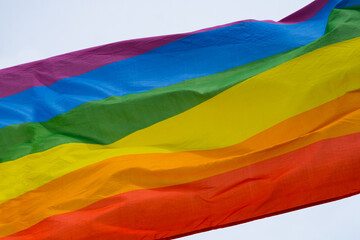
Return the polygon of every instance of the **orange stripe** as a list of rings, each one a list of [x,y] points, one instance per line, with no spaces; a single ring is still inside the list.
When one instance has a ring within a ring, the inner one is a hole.
[[[3,239],[5,240],[56,239],[128,239],[158,239],[180,235],[253,219],[340,198],[360,192],[360,133],[321,141],[296,151],[213,177],[186,184],[156,189],[134,191],[104,199],[81,210],[51,217],[28,229],[12,236]]]
[[[36,189],[0,205],[0,235],[5,236],[26,228],[50,216],[79,209],[106,197],[133,190],[169,186],[194,181],[219,174],[297,149],[309,144],[323,139],[335,137],[360,131],[360,110],[347,114],[356,108],[356,101],[359,97],[360,91],[356,91],[321,106],[289,119],[246,141],[231,147],[214,150],[186,152],[163,154],[144,154],[116,157],[92,165],[73,172],[44,185]],[[305,134],[312,131],[316,131],[309,134]]]
[[[165,153],[186,151],[215,149],[229,146],[239,143],[256,134],[261,132],[286,119],[318,106],[339,97],[352,90],[360,89],[360,69],[356,59],[360,59],[360,51],[354,51],[357,45],[360,50],[360,37],[316,50],[265,72],[234,86],[189,110],[133,133],[109,145],[74,143],[63,144],[48,150],[28,155],[16,160],[0,164],[0,174],[3,179],[0,183],[0,202],[16,197],[68,173],[102,160],[122,155],[149,153]],[[231,71],[232,77],[238,76]]]

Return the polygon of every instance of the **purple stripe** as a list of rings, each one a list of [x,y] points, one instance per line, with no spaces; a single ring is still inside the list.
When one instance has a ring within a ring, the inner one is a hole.
[[[95,47],[69,53],[53,57],[0,70],[0,98],[12,95],[30,88],[37,86],[49,86],[61,79],[80,75],[105,65],[139,55],[161,46],[192,34],[211,30],[240,23],[246,21],[257,21],[255,20],[244,20],[209,28],[187,33],[161,36],[123,41]],[[329,0],[316,0],[308,6],[285,18],[277,23],[286,24],[291,24],[306,21],[315,15]],[[262,22],[276,22],[267,20]]]
[[[286,17],[279,21],[281,23],[298,23],[296,22],[307,21],[303,19],[309,19],[311,18],[325,6],[329,1],[330,0],[316,0],[314,1],[303,8]]]

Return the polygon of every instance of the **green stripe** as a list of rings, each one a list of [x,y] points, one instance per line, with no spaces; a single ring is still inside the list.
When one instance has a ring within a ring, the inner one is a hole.
[[[109,144],[136,131],[185,111],[209,99],[228,88],[251,77],[318,48],[360,36],[360,6],[343,9],[334,9],[331,13],[325,35],[321,38],[308,45],[290,51],[220,73],[190,80],[166,87],[152,90],[144,93],[132,94],[120,97],[110,97],[104,100],[86,103],[66,113],[59,115],[48,121],[40,123],[26,123],[9,126],[0,130],[0,162],[10,161],[32,153],[41,152],[64,143],[86,143]]]

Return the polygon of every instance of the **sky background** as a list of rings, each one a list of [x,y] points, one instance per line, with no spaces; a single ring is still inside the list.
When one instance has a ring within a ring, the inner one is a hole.
[[[311,2],[311,0],[217,0],[81,0],[0,0],[0,69],[69,52],[108,43],[129,39],[191,31],[245,19],[263,19],[279,20]],[[217,239],[232,240],[242,239],[253,240],[263,239],[290,240],[360,240],[360,195],[346,199],[240,225],[198,234],[183,238],[181,240],[213,240]]]

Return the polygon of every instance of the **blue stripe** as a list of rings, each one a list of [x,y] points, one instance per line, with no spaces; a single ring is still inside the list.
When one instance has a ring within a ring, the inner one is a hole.
[[[66,112],[86,102],[100,100],[114,95],[119,96],[134,93],[139,93],[153,89],[163,87],[193,78],[205,76],[223,71],[305,45],[317,39],[323,35],[329,14],[340,0],[330,0],[328,4],[311,19],[305,22],[291,25],[260,22],[244,22],[234,25],[192,35],[173,42],[138,56],[110,64],[78,76],[60,80],[50,86],[33,87],[17,94],[0,99],[0,128],[10,125],[26,122],[40,122],[48,120],[55,116]]]
[[[343,8],[348,7],[359,5],[360,5],[360,0],[344,0],[336,6],[339,8]]]

